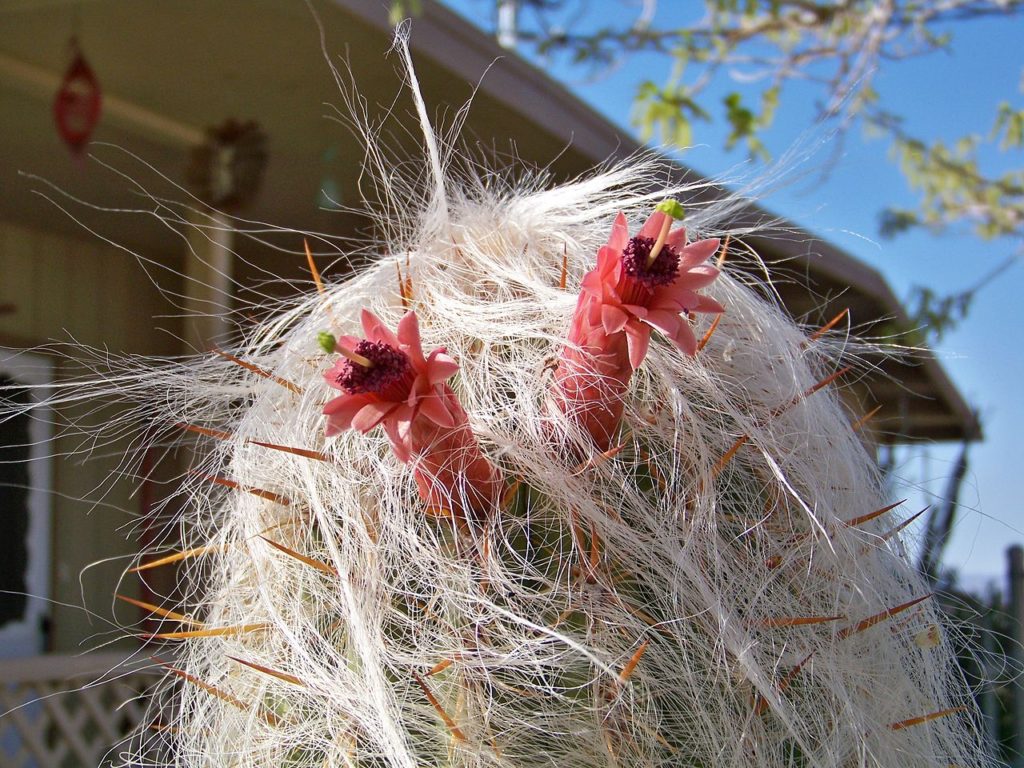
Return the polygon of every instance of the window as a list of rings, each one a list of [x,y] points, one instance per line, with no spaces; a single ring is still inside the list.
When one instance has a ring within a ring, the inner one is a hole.
[[[0,658],[37,654],[45,651],[50,579],[51,474],[52,432],[49,410],[41,405],[45,392],[34,388],[51,383],[53,367],[45,357],[27,353],[10,354],[0,349],[0,396],[6,405],[36,406],[0,422],[0,577]]]

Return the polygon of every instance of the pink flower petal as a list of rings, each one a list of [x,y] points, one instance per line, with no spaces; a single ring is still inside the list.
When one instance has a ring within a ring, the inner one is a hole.
[[[408,311],[400,320],[397,326],[397,337],[400,343],[405,344],[418,346],[421,344],[418,319],[415,311]]]
[[[446,353],[446,349],[442,347],[432,351],[425,365],[427,381],[432,386],[445,381],[457,373],[459,369],[458,363]]]
[[[372,397],[366,394],[360,394],[354,395],[344,394],[329,401],[323,408],[323,414],[331,417],[331,422],[336,425],[341,425],[341,430],[350,428],[352,419],[359,410],[371,401]]]
[[[664,332],[671,338],[676,331],[678,323],[685,322],[680,318],[679,311],[675,310],[658,309],[650,311],[645,321],[649,324],[658,328]]]
[[[343,348],[352,352],[361,340],[359,337],[348,335],[343,335],[336,338],[336,349]]]
[[[400,320],[397,327],[397,338],[403,349],[411,358],[414,369],[421,370],[426,364],[422,351],[418,317],[414,311],[409,311]]]
[[[661,211],[654,211],[648,218],[637,235],[640,237],[648,237],[656,240],[660,234],[665,221],[669,216]]]
[[[685,270],[703,263],[717,251],[720,245],[720,240],[716,238],[697,241],[688,245],[683,248],[680,261],[680,269]]]
[[[628,224],[625,215],[619,211],[614,221],[607,245],[614,252],[620,255],[625,248],[629,241]]]
[[[600,299],[592,298],[577,308],[577,315],[581,320],[584,325],[596,327],[601,325],[601,315],[604,302]]]
[[[343,368],[347,361],[343,358],[336,361],[332,367],[323,374],[324,379],[332,388],[341,389],[341,386],[338,382],[338,378],[343,372]]]
[[[630,317],[620,308],[610,304],[603,304],[601,308],[601,317],[603,328],[608,335],[620,331],[626,324]]]
[[[688,355],[696,354],[697,342],[693,332],[688,322],[684,319],[680,318],[676,331],[671,337],[673,341],[681,351]]]
[[[581,294],[585,294],[594,298],[600,299],[603,295],[604,280],[598,269],[594,269],[587,273],[584,277],[581,283]]]
[[[406,463],[412,458],[412,454],[408,439],[408,430],[406,430],[406,435],[404,439],[402,435],[397,419],[386,419],[383,423],[383,427],[391,445],[394,453],[401,462]]]
[[[365,405],[352,419],[351,424],[354,429],[363,433],[368,432],[379,424],[396,408],[398,404],[388,401],[383,401],[373,400]]]
[[[688,309],[694,302],[695,293],[684,286],[676,284],[656,288],[648,304],[648,311],[668,311],[676,314]]]
[[[372,398],[367,394],[353,395],[344,394],[331,400],[324,407],[323,412],[327,417],[327,425],[325,431],[326,436],[331,437],[351,428],[353,418]]]
[[[674,285],[683,285],[690,290],[698,290],[712,283],[721,274],[717,268],[707,265],[703,265],[690,268],[685,272],[675,281]]]
[[[685,227],[681,227],[669,232],[666,241],[668,245],[679,250],[685,249],[686,244],[687,232]]]
[[[632,321],[625,326],[625,330],[627,339],[629,358],[631,367],[635,370],[641,365],[648,351],[650,340],[650,327],[638,321]]]
[[[685,274],[677,279],[673,284],[657,287],[647,304],[650,309],[674,309],[678,311],[693,311],[699,300],[699,296],[695,291],[716,279],[702,272],[697,272],[692,280]],[[710,267],[700,269],[715,269]]]
[[[433,395],[419,399],[419,413],[441,427],[450,428],[454,426],[456,422],[455,418],[442,398]]]
[[[626,312],[640,319],[645,319],[648,312],[648,307],[646,306],[629,304],[625,304],[621,306]]]
[[[395,335],[369,310],[364,308],[361,314],[361,321],[365,336],[368,340],[376,342],[383,342],[397,349],[399,347],[399,343]]]
[[[697,296],[697,301],[693,306],[688,309],[692,312],[713,313],[721,313],[726,310],[718,301],[708,296],[702,294]]]
[[[622,255],[625,244],[622,248],[616,249],[609,245],[605,245],[598,250],[597,265],[593,272],[602,287],[600,292],[614,287],[620,277],[622,266]]]
[[[415,406],[403,405],[390,415],[389,421],[395,424],[397,429],[397,433],[406,445],[412,448],[411,439],[411,435],[412,421],[415,416]]]

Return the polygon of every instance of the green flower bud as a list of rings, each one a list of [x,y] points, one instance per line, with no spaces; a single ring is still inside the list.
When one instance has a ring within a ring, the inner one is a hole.
[[[668,214],[672,219],[679,220],[683,218],[685,213],[683,206],[676,200],[672,198],[668,198],[657,205],[655,210],[661,212]]]
[[[335,337],[330,331],[322,331],[317,334],[317,340],[319,347],[329,354],[335,352],[337,342]]]

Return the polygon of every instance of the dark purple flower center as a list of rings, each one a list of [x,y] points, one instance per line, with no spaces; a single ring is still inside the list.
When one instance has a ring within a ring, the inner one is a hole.
[[[397,399],[402,397],[409,391],[407,386],[404,392],[387,392],[388,389],[411,380],[412,367],[408,356],[403,352],[385,343],[362,340],[356,346],[353,352],[372,361],[372,366],[366,367],[350,360],[345,363],[336,380],[339,386],[349,394],[358,394],[369,393],[394,395]]]
[[[680,257],[676,250],[665,243],[652,263],[648,264],[650,254],[656,242],[654,238],[637,236],[630,239],[623,253],[622,263],[625,274],[634,280],[642,283],[649,288],[670,284],[675,281],[678,275]]]

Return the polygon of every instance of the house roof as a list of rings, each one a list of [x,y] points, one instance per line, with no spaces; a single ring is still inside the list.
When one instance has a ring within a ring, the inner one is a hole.
[[[324,49],[308,7],[297,0],[175,0],[0,0],[0,138],[0,178],[8,191],[0,205],[0,216],[47,229],[81,230],[29,192],[40,184],[16,177],[19,170],[34,173],[77,195],[115,207],[152,208],[125,179],[96,165],[71,162],[53,130],[50,105],[68,59],[66,45],[78,7],[79,39],[105,91],[104,116],[96,138],[130,150],[139,160],[111,147],[96,147],[98,155],[160,195],[182,197],[152,167],[172,179],[183,179],[188,149],[203,140],[203,130],[230,117],[257,120],[269,138],[269,159],[262,193],[245,215],[306,231],[336,232],[366,226],[367,222],[317,207],[318,193],[329,182],[338,188],[342,202],[368,190],[359,175],[360,146],[335,122],[338,87],[325,63],[323,50],[341,53],[373,115],[379,105],[393,105],[392,119],[381,126],[400,144],[415,146],[417,137],[402,132],[409,105],[393,98],[402,89],[393,63],[382,58],[390,43],[386,1],[380,0],[323,0],[315,5],[325,31]],[[455,110],[476,93],[462,138],[498,159],[513,154],[535,164],[548,164],[554,177],[568,178],[610,158],[628,156],[639,148],[636,141],[517,55],[506,51],[468,22],[438,3],[425,2],[411,41],[422,89],[429,105]],[[802,279],[779,282],[779,295],[793,315],[815,322],[849,305],[855,323],[878,320],[906,321],[900,304],[878,272],[786,221],[776,231],[748,239],[768,260],[779,259]],[[927,353],[910,362],[879,358],[868,398],[883,406],[875,422],[883,440],[979,438],[977,421],[937,361]],[[78,210],[90,227],[160,258],[179,259],[182,247],[153,216]],[[240,250],[255,272],[298,276],[298,262],[242,244]]]

